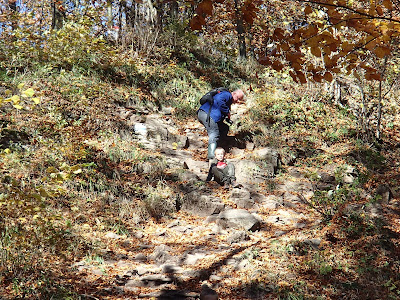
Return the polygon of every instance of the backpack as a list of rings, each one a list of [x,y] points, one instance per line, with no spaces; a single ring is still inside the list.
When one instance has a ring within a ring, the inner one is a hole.
[[[202,105],[208,102],[210,105],[209,110],[207,116],[207,121],[209,125],[210,123],[210,115],[211,111],[214,101],[213,97],[217,94],[223,91],[229,91],[228,89],[221,87],[219,88],[217,88],[210,91],[204,95],[202,97],[200,100],[200,104]]]
[[[229,93],[229,90],[225,88],[221,87],[219,88],[217,88],[210,91],[204,95],[202,97],[200,100],[200,104],[202,105],[206,103],[207,102],[209,102],[212,107],[213,103],[213,97],[217,94],[223,91],[228,91]]]

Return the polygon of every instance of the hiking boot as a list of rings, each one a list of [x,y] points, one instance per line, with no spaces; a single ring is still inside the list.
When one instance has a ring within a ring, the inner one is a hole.
[[[225,182],[223,187],[225,190],[229,190],[230,186],[229,182]]]
[[[241,184],[236,182],[236,180],[232,180],[234,181],[231,181],[231,184],[233,188],[239,188],[243,186]]]

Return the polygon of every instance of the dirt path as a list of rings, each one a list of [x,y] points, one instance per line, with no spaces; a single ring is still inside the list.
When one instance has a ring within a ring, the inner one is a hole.
[[[88,294],[100,299],[198,299],[202,284],[206,284],[219,294],[220,299],[255,299],[254,292],[259,293],[260,300],[282,280],[291,280],[290,262],[281,259],[289,253],[284,249],[293,239],[307,243],[317,248],[322,240],[314,235],[314,229],[320,222],[320,216],[313,211],[304,203],[299,195],[310,197],[312,193],[310,182],[301,176],[298,170],[291,169],[285,179],[271,178],[253,183],[244,182],[243,188],[227,191],[215,183],[201,184],[203,197],[213,197],[222,203],[225,209],[241,209],[247,211],[258,219],[261,225],[257,231],[250,231],[237,228],[221,228],[212,216],[201,216],[182,210],[158,223],[151,220],[130,235],[120,235],[110,232],[98,238],[105,246],[100,255],[102,260],[87,260],[81,261],[72,266],[85,281],[99,283],[92,291],[88,290]],[[204,180],[207,174],[207,163],[204,159],[207,140],[204,130],[197,121],[185,123],[185,128],[168,128],[175,136],[175,141],[182,141],[189,138],[189,144],[184,147],[170,141],[165,145],[162,151],[170,165],[185,166],[187,174],[194,174],[195,181]],[[240,161],[253,150],[232,148],[228,154],[228,159]],[[270,285],[260,289],[252,287],[254,281],[266,277],[270,278]]]

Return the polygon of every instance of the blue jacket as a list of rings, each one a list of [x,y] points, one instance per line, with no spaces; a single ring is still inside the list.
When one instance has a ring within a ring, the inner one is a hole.
[[[233,99],[231,93],[227,91],[223,91],[213,96],[214,102],[210,113],[210,117],[217,123],[224,120],[229,114]],[[207,113],[208,113],[210,107],[210,103],[207,102],[199,108]]]

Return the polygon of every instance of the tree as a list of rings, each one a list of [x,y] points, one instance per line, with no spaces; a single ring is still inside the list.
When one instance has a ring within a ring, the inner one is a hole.
[[[63,1],[56,0],[52,0],[51,4],[52,10],[52,23],[51,28],[54,29],[58,30],[58,29],[62,28],[64,22],[65,16],[66,18],[65,7]]]

